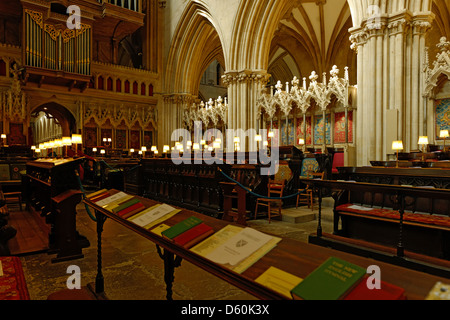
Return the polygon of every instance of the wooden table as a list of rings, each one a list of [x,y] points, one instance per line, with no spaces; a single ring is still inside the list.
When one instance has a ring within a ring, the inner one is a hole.
[[[103,224],[108,217],[155,243],[164,262],[164,275],[168,300],[172,300],[172,286],[174,270],[183,259],[201,268],[260,299],[275,300],[287,299],[284,296],[254,281],[271,266],[276,267],[299,277],[304,278],[331,256],[337,257],[366,268],[372,265],[378,265],[381,270],[381,279],[388,282],[404,288],[408,299],[424,299],[428,293],[437,281],[448,283],[448,279],[427,274],[339,251],[297,241],[292,239],[282,238],[278,245],[244,272],[239,274],[225,267],[215,263],[162,237],[152,232],[118,216],[98,206],[87,199],[83,201],[95,210],[97,222],[98,246],[98,266],[95,288],[96,294],[104,292],[104,279],[102,274],[101,239]],[[231,223],[188,210],[179,208],[180,212],[163,223],[173,225],[191,216],[197,216],[216,231]],[[138,197],[147,208],[159,203],[152,200]],[[110,193],[116,193],[118,190],[110,190]]]

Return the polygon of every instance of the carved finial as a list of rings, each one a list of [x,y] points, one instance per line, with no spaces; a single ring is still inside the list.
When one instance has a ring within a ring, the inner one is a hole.
[[[295,76],[294,77],[291,83],[292,83],[293,87],[298,87],[299,83],[299,79]]]
[[[318,76],[316,72],[314,71],[312,71],[311,76],[310,74],[309,78],[312,82],[316,82],[318,78]]]
[[[450,42],[448,41],[447,41],[446,37],[441,37],[440,39],[440,43],[436,45],[438,46],[437,47],[442,51],[449,50],[450,46]]]
[[[333,78],[336,78],[338,75],[340,70],[338,69],[336,65],[333,65],[332,70],[331,69],[330,73]]]
[[[210,107],[211,109],[214,103],[211,97],[208,102],[209,109]]]
[[[281,90],[283,86],[280,80],[278,80],[276,85],[275,87],[277,90],[277,92],[281,92]]]

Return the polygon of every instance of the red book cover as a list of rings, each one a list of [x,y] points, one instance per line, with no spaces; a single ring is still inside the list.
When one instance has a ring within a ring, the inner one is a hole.
[[[402,288],[392,284],[380,280],[381,288],[379,289],[369,289],[367,286],[367,277],[365,277],[357,286],[344,297],[344,300],[405,300],[405,290]]]
[[[140,202],[137,203],[126,208],[118,212],[117,214],[121,217],[125,218],[124,216],[137,209],[143,208],[145,206]]]
[[[134,210],[133,210],[128,213],[123,215],[122,218],[127,219],[132,216],[138,213],[146,208],[143,204],[142,206],[140,206]]]
[[[209,226],[204,223],[200,223],[200,224],[184,232],[173,239],[174,242],[186,248],[189,248],[201,241],[210,235],[214,232],[213,228]]]

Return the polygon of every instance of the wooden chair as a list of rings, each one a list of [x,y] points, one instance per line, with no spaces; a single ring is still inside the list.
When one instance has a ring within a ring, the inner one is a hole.
[[[22,210],[22,193],[20,192],[10,192],[6,193],[3,193],[6,203],[7,204],[18,204],[21,212]]]
[[[302,204],[307,204],[309,209],[310,207],[313,212],[314,208],[314,200],[313,191],[311,187],[307,186],[305,190],[303,192],[303,189],[298,189],[299,194],[297,196],[296,208],[298,208],[299,203]],[[323,180],[324,174],[324,172],[308,172],[308,177],[312,179],[318,179]]]
[[[255,210],[255,214],[254,218],[256,219],[258,212],[258,207],[263,206],[267,207],[268,221],[271,222],[272,212],[275,208],[277,212],[274,216],[281,216],[282,202],[281,196],[282,197],[285,185],[285,180],[279,181],[274,180],[270,179],[268,185],[268,197],[280,198],[281,199],[276,199],[258,198],[256,204]]]

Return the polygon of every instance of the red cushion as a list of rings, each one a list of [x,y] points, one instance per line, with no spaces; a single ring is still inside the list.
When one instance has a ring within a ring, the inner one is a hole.
[[[388,209],[372,208],[369,210],[362,210],[354,208],[349,208],[355,204],[348,203],[336,207],[336,210],[346,212],[357,213],[362,215],[377,216],[385,218],[399,220],[400,215],[397,210]],[[405,212],[403,216],[404,221],[416,222],[420,223],[450,227],[450,217],[443,216],[439,216],[428,214],[415,213]]]

